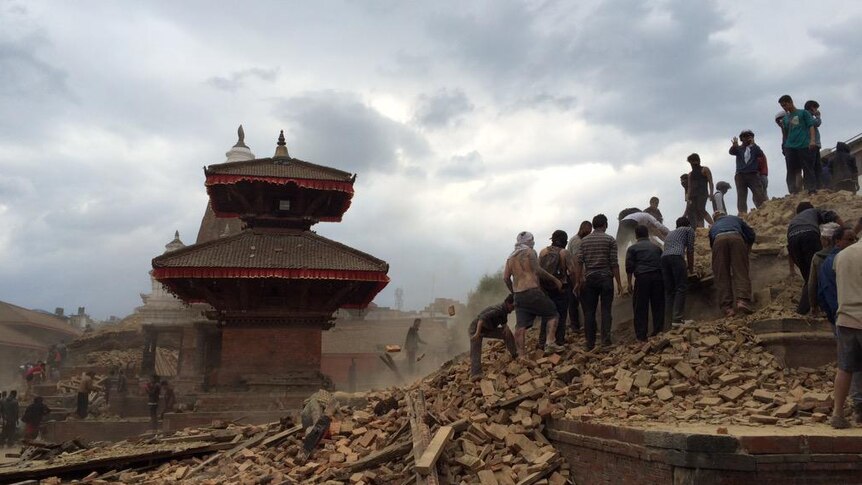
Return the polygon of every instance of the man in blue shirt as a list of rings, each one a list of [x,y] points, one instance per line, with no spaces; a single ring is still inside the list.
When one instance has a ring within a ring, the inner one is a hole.
[[[710,247],[712,248],[712,267],[714,278],[714,284],[718,291],[719,303],[726,316],[730,317],[735,315],[738,310],[744,313],[752,313],[753,309],[751,305],[751,282],[749,268],[749,259],[750,249],[756,238],[755,231],[739,217],[716,212],[715,221],[709,232]],[[734,294],[737,298],[734,306]]]
[[[779,103],[786,113],[782,121],[783,147],[786,162],[787,172],[786,180],[789,193],[794,194],[801,190],[796,181],[799,172],[802,172],[805,188],[809,194],[817,192],[817,179],[815,163],[816,140],[815,121],[811,113],[803,109],[796,108],[790,95],[784,95],[779,98]]]
[[[760,161],[765,155],[758,145],[754,144],[754,134],[752,130],[743,130],[740,134],[738,140],[735,136],[732,140],[732,145],[729,150],[729,154],[736,157],[736,168],[735,181],[737,193],[737,207],[739,215],[745,215],[748,211],[747,201],[749,189],[751,190],[754,204],[757,209],[767,200],[766,191],[759,173]]]

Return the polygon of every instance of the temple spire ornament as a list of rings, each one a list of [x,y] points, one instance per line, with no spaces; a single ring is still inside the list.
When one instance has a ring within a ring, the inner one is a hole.
[[[273,158],[290,158],[290,156],[287,149],[284,135],[283,130],[280,130],[280,134],[278,138],[277,147]]]
[[[242,124],[240,124],[237,131],[238,136],[238,140],[236,144],[235,143],[234,148],[250,148],[244,143],[245,133],[244,135],[244,130]]]

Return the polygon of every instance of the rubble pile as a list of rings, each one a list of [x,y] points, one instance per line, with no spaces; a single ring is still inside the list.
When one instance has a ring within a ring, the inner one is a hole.
[[[833,210],[839,214],[847,224],[851,226],[862,217],[862,198],[847,191],[820,191],[815,194],[809,195],[800,193],[770,200],[758,209],[746,216],[746,220],[758,234],[758,238],[778,245],[782,247],[786,246],[786,240],[787,224],[795,215],[796,206],[803,201],[808,201],[818,208]]]
[[[108,369],[113,368],[119,369],[134,370],[135,372],[140,368],[143,354],[139,348],[132,348],[130,349],[100,350],[88,352],[85,357],[85,365]],[[175,368],[178,358],[178,351],[173,349],[157,348],[157,358],[173,364]]]

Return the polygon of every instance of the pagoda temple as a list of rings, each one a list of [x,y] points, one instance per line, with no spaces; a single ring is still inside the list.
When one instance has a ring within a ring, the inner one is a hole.
[[[356,175],[293,158],[289,155],[282,130],[273,158],[243,159],[204,167],[209,200],[208,211],[221,220],[239,219],[244,224],[241,231],[174,250],[152,259],[153,277],[187,303],[208,303],[212,308],[206,312],[207,318],[216,323],[215,340],[204,346],[208,385],[226,389],[288,386],[328,387],[328,379],[320,373],[321,351],[321,333],[333,325],[335,311],[341,308],[365,308],[388,283],[388,264],[368,254],[316,234],[310,228],[319,221],[338,222],[350,206]]]

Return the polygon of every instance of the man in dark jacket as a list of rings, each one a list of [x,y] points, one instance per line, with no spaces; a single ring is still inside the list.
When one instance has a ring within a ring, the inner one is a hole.
[[[662,249],[649,240],[649,229],[643,225],[638,225],[635,229],[637,242],[627,249],[625,261],[628,286],[633,295],[634,327],[636,338],[641,341],[647,341],[649,312],[652,308],[653,324],[652,336],[656,335],[663,329],[665,297],[661,267]],[[635,287],[631,286],[633,275],[635,279]]]
[[[754,142],[754,133],[750,130],[745,130],[740,133],[738,140],[735,136],[732,140],[732,145],[729,150],[729,154],[736,157],[736,170],[735,179],[737,194],[737,208],[740,216],[748,212],[747,200],[749,190],[751,190],[754,204],[757,209],[767,200],[766,194],[759,174],[760,158],[765,158],[763,151]],[[738,144],[741,139],[742,145]]]
[[[17,431],[17,423],[19,419],[19,406],[16,390],[12,390],[3,402],[3,416],[4,418],[2,432],[0,436],[0,444],[11,446],[15,443]]]
[[[718,291],[719,303],[726,316],[730,317],[735,315],[737,311],[752,313],[751,300],[751,282],[749,268],[749,260],[750,248],[754,244],[756,237],[754,230],[743,220],[736,216],[722,214],[717,212],[715,216],[715,222],[709,232],[710,247],[712,248],[712,268],[714,276],[714,285]],[[734,295],[737,299],[734,306]]]
[[[850,153],[849,146],[843,142],[838,142],[835,151],[830,158],[830,173],[831,183],[830,187],[834,190],[847,190],[856,193],[859,187],[858,182],[859,172],[856,160]]]
[[[35,439],[39,434],[40,429],[43,419],[52,412],[44,403],[42,397],[37,396],[30,405],[26,408],[21,421],[25,423],[24,438],[28,440]]]
[[[807,287],[812,259],[816,253],[822,249],[820,237],[820,225],[833,222],[843,225],[841,218],[833,211],[816,208],[808,201],[797,204],[796,215],[790,222],[788,226],[787,237],[788,260],[790,275],[796,275],[794,265],[798,267],[804,281],[802,292],[796,312],[804,316],[810,312],[810,304]]]

